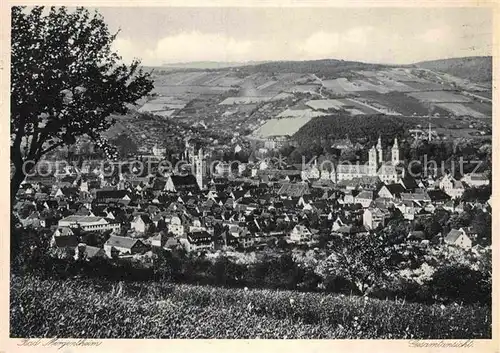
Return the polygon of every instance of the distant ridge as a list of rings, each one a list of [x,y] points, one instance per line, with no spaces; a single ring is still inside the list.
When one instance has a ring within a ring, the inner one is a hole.
[[[195,62],[166,63],[161,66],[161,68],[182,69],[219,69],[237,67],[266,63],[266,61],[259,61],[237,62],[229,62],[207,61],[197,61]]]
[[[483,83],[491,83],[492,79],[492,56],[476,56],[474,57],[468,57],[444,59],[420,62],[415,64],[415,66],[435,71],[449,74],[461,78],[469,80],[472,82]]]

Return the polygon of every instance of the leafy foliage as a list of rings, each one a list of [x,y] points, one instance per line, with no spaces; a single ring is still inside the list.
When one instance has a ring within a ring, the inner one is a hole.
[[[116,36],[110,33],[101,15],[97,13],[92,14],[84,8],[77,8],[73,13],[64,7],[52,7],[47,11],[42,7],[34,7],[29,10],[22,7],[12,7],[11,72],[11,161],[16,167],[11,186],[13,197],[25,175],[45,154],[59,147],[74,144],[79,136],[86,135],[93,139],[99,148],[104,149],[111,158],[117,154],[100,135],[115,122],[108,117],[114,113],[125,113],[128,106],[152,90],[153,84],[149,74],[142,71],[139,60],[133,61],[130,66],[120,63],[121,58],[112,51],[111,45]],[[23,171],[23,164],[27,161],[31,162],[27,169]]]

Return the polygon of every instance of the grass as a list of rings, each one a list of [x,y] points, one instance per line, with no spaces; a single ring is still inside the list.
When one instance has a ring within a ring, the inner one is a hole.
[[[386,301],[349,296],[283,291],[230,289],[200,286],[147,283],[114,283],[75,279],[62,281],[12,276],[11,281],[11,300],[10,317],[11,337],[110,338],[326,338],[334,339],[351,338],[388,338],[399,339],[422,338],[426,339],[447,338],[491,338],[491,309],[486,307],[453,305],[445,307],[434,305],[430,306],[399,301]]]

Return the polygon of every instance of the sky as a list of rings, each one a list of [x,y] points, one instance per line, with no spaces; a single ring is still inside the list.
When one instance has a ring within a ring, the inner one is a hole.
[[[228,8],[130,7],[112,8],[98,8],[112,32],[120,30],[113,47],[127,63],[134,58],[140,58],[143,65],[152,66],[173,63],[203,61],[236,62],[284,60],[338,59],[391,64],[408,64],[426,60],[441,59],[454,57],[491,55],[492,15],[488,8],[277,8],[259,8],[239,7]]]

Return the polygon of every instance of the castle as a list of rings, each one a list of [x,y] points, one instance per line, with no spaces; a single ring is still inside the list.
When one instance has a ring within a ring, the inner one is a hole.
[[[396,137],[391,150],[391,161],[383,161],[383,150],[380,136],[377,145],[372,147],[369,151],[369,159],[367,164],[341,163],[337,165],[331,171],[323,170],[319,170],[316,164],[309,169],[302,172],[302,179],[329,179],[336,183],[345,180],[351,180],[357,178],[364,178],[368,177],[373,178],[378,178],[385,183],[397,183],[404,174],[404,168],[397,168],[401,164],[399,145]]]

